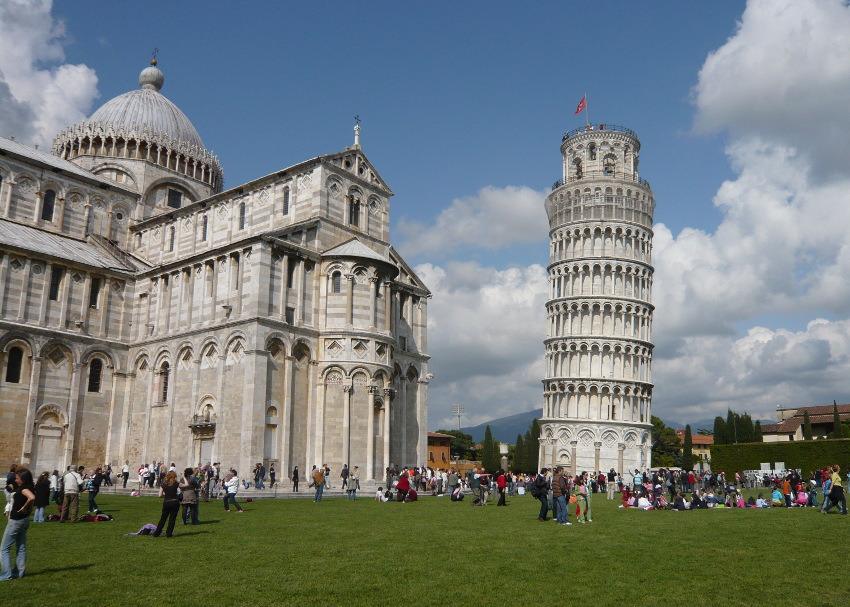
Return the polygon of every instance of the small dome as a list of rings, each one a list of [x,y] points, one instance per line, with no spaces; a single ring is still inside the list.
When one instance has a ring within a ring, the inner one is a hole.
[[[152,66],[143,70],[140,75],[139,80],[140,87],[143,89],[151,89],[157,91],[161,89],[164,83],[164,75],[161,70],[154,66]]]

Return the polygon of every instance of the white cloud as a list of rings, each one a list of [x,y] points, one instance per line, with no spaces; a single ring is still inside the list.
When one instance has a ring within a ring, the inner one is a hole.
[[[429,304],[429,353],[432,357],[429,369],[437,375],[429,387],[430,427],[455,426],[457,421],[451,419],[451,404],[465,404],[467,415],[463,423],[467,425],[539,407],[542,400],[542,384],[544,365],[545,306],[547,286],[546,270],[538,265],[497,270],[473,263],[453,262],[443,267],[425,264],[416,267],[416,272],[431,289],[433,296]]]
[[[44,0],[0,0],[0,136],[14,136],[23,143],[49,146],[55,134],[70,124],[81,121],[97,96],[97,78],[93,70],[84,65],[64,64],[65,25],[51,16],[52,2]]]
[[[400,251],[407,257],[448,253],[464,246],[473,246],[489,249],[495,249],[521,243],[546,241],[549,227],[543,207],[545,194],[527,187],[512,187],[498,188],[489,186],[480,190],[477,195],[453,200],[450,206],[440,212],[433,226],[426,226],[419,222],[401,219],[396,229],[403,241]]]

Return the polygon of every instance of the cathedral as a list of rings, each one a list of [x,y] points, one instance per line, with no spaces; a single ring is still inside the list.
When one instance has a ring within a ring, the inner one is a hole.
[[[225,190],[222,169],[184,113],[160,93],[165,77],[154,61],[140,73],[139,88],[108,101],[86,120],[57,134],[50,153],[0,137],[0,464],[21,463],[39,472],[72,465],[141,464],[155,459],[181,466],[218,461],[247,473],[256,462],[275,463],[279,476],[321,464],[359,466],[364,479],[382,478],[385,467],[425,462],[427,423],[427,302],[431,293],[389,242],[391,190],[361,150],[357,125],[353,145]]]

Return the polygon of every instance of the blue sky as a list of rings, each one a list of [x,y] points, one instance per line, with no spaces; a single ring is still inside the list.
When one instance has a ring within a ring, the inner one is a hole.
[[[572,112],[586,91],[592,120],[635,129],[642,143],[641,176],[649,180],[656,197],[654,411],[669,419],[702,419],[732,408],[768,417],[776,405],[817,404],[850,398],[843,379],[850,371],[850,291],[842,285],[850,260],[845,211],[850,176],[838,132],[847,132],[850,11],[838,0],[752,0],[748,2],[466,3],[185,3],[47,2],[0,0],[0,101],[11,95],[23,120],[0,115],[0,134],[43,144],[61,126],[88,115],[108,99],[133,89],[155,46],[166,81],[162,92],[187,114],[208,146],[221,156],[226,188],[351,144],[354,115],[361,116],[363,149],[393,189],[393,242],[432,288],[430,348],[435,379],[429,389],[431,428],[451,423],[450,404],[463,401],[471,423],[538,407],[541,402],[547,228],[542,198],[560,174],[560,138],[585,120]],[[61,92],[32,83],[62,84]]]

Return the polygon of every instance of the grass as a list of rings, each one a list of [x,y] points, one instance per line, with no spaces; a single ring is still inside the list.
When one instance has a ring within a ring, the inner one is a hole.
[[[850,596],[845,570],[849,517],[819,514],[813,509],[722,509],[687,512],[649,512],[619,509],[600,494],[593,501],[594,523],[564,527],[537,521],[538,502],[529,496],[510,498],[508,508],[472,508],[469,503],[427,497],[414,504],[377,503],[367,497],[349,503],[339,497],[316,504],[307,499],[240,501],[246,513],[224,512],[220,500],[201,505],[201,526],[176,525],[174,538],[123,535],[159,519],[160,500],[101,494],[97,503],[116,518],[111,523],[33,524],[28,534],[29,557],[26,577],[2,585],[13,605],[151,605],[184,604],[243,606],[282,605],[402,605],[576,603],[578,597],[595,605],[754,605],[844,604]]]

